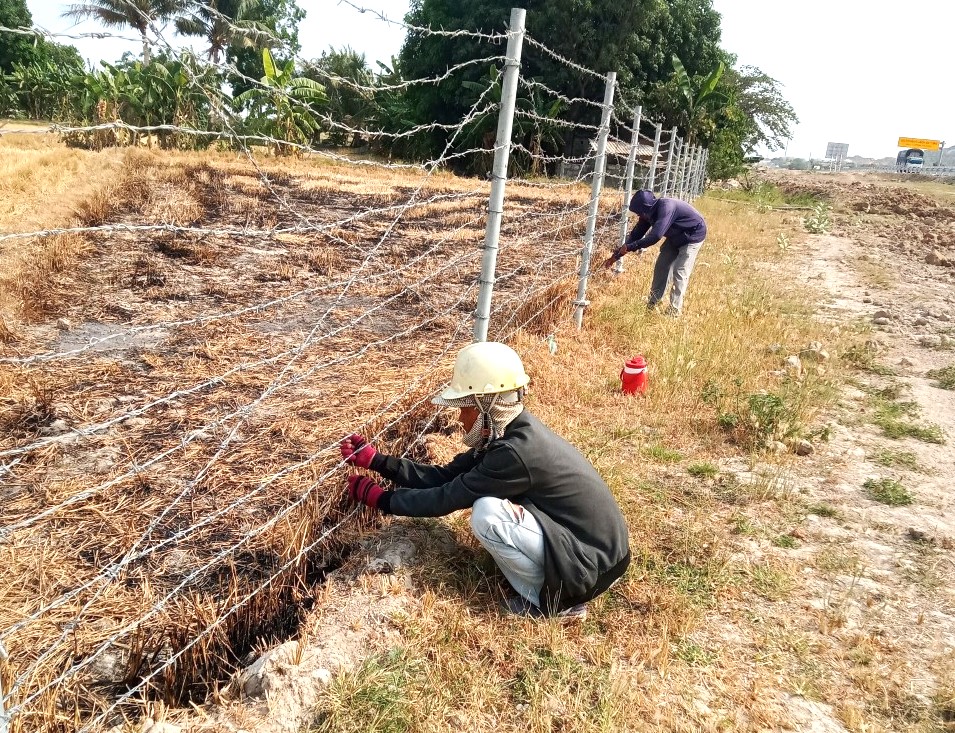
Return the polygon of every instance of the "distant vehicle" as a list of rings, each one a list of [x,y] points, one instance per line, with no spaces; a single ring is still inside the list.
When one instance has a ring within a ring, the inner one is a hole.
[[[924,163],[924,151],[920,149],[906,149],[898,153],[897,158],[897,170],[900,172],[910,172],[914,170],[922,170]]]

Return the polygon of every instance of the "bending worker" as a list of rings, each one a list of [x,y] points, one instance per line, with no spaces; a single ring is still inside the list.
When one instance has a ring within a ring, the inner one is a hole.
[[[510,612],[532,616],[585,617],[587,602],[602,593],[623,575],[630,562],[627,525],[606,483],[578,450],[550,430],[524,408],[523,395],[529,379],[517,354],[503,343],[487,342],[469,345],[458,353],[450,386],[432,401],[436,404],[458,409],[467,449],[445,466],[432,466],[381,454],[358,434],[341,441],[341,456],[351,464],[373,470],[396,486],[387,491],[365,475],[349,477],[349,494],[356,501],[393,515],[435,517],[470,507],[472,532],[493,558],[518,595],[506,601]]]
[[[699,250],[706,237],[707,229],[703,218],[697,210],[682,200],[662,197],[657,199],[650,190],[642,190],[633,195],[628,209],[638,216],[638,220],[627,239],[604,264],[608,268],[628,252],[641,251],[657,243],[660,239],[664,240],[655,264],[647,307],[652,310],[663,298],[668,284],[671,279],[670,304],[665,313],[674,316],[679,315],[690,276]]]

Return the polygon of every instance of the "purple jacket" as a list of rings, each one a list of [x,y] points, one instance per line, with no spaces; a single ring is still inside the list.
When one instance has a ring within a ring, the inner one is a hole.
[[[678,247],[692,243],[700,243],[705,239],[707,232],[706,225],[700,213],[687,203],[681,200],[668,198],[655,198],[651,191],[641,190],[634,195],[628,208],[640,218],[628,237],[625,244],[630,252],[650,247],[664,237]]]

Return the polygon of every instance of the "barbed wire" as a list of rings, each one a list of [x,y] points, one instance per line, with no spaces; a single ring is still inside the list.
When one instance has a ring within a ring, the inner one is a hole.
[[[202,226],[115,222],[0,234],[0,243],[70,234],[92,237],[155,235],[272,240],[283,235],[311,234],[362,253],[349,276],[244,306],[129,327],[72,349],[0,358],[0,362],[30,372],[52,361],[79,356],[116,339],[159,330],[172,331],[265,312],[320,293],[337,292],[331,304],[308,322],[306,334],[274,354],[256,354],[211,376],[162,395],[145,396],[145,403],[61,436],[51,436],[0,451],[0,475],[22,474],[27,455],[56,445],[98,437],[117,424],[164,405],[222,394],[238,374],[262,372],[266,379],[253,395],[219,415],[211,407],[188,433],[150,453],[132,451],[118,474],[0,527],[0,543],[145,473],[197,443],[209,445],[204,456],[126,545],[122,555],[56,598],[43,597],[18,621],[0,632],[3,641],[39,624],[59,624],[56,614],[73,618],[57,627],[52,645],[47,638],[29,664],[20,667],[12,689],[2,696],[9,714],[21,715],[48,693],[63,688],[223,564],[296,512],[344,466],[339,459],[287,499],[266,519],[188,567],[145,610],[118,618],[118,628],[37,687],[31,687],[41,667],[60,653],[81,621],[93,612],[130,567],[173,546],[208,535],[208,528],[239,512],[274,485],[333,455],[337,442],[326,439],[308,456],[276,467],[226,504],[213,506],[174,531],[159,529],[240,445],[255,440],[240,431],[271,399],[311,378],[409,340],[457,316],[441,347],[427,352],[434,357],[386,405],[373,411],[362,425],[378,424],[375,440],[420,408],[428,398],[405,404],[461,341],[472,315],[460,311],[473,295],[476,279],[450,298],[421,298],[418,317],[356,347],[335,348],[332,338],[354,331],[404,297],[435,289],[442,275],[469,267],[482,253],[477,248],[443,254],[446,245],[485,216],[485,206],[424,249],[381,272],[376,269],[384,250],[413,210],[439,204],[473,201],[479,190],[443,194],[424,192],[431,173],[472,155],[492,156],[498,149],[466,145],[500,104],[489,98],[496,85],[489,82],[457,123],[425,123],[396,131],[370,129],[375,124],[338,119],[310,102],[301,106],[328,132],[370,140],[396,141],[445,132],[437,157],[423,162],[383,161],[347,155],[321,147],[320,141],[291,142],[265,134],[245,134],[246,127],[225,92],[187,68],[191,86],[208,97],[223,130],[168,124],[139,127],[123,121],[81,126],[54,125],[28,134],[179,134],[238,146],[278,209],[292,216],[292,223],[270,227]],[[590,202],[573,195],[557,208],[521,212],[527,222],[498,246],[507,256],[516,256],[517,265],[499,271],[491,313],[499,338],[507,339],[571,297],[560,285],[573,276],[582,249],[566,241],[583,229]],[[253,146],[269,145],[347,166],[383,169],[423,177],[400,204],[373,205],[325,222],[282,189],[259,162]],[[91,730],[147,688],[204,640],[357,517],[357,507],[323,528],[293,555],[223,603],[212,621],[198,623],[184,644],[151,665],[121,695],[94,707],[79,731]],[[557,155],[525,140],[503,142],[535,171],[579,165],[568,178],[510,176],[513,185],[555,191],[553,198],[594,175],[587,168],[597,154]],[[499,63],[501,56],[462,61],[429,78],[370,84],[325,72],[321,78],[361,93],[396,92],[417,84],[439,84],[477,64]],[[341,323],[327,324],[330,316],[349,294],[368,284],[394,280],[395,288]],[[344,0],[344,4],[412,32],[501,44],[511,34],[422,28],[389,20],[382,14]],[[602,128],[588,123],[555,120],[534,109],[517,109],[516,118],[593,138]],[[356,247],[336,232],[344,226],[365,221],[370,217],[387,218],[371,247]],[[602,109],[601,102],[559,93],[538,81],[520,79],[524,88],[567,104]],[[612,116],[614,144],[630,147],[631,122],[620,119],[633,112],[621,94]],[[585,76],[606,77],[569,60],[527,36],[528,45]],[[150,43],[167,49],[173,58],[183,57],[152,23]],[[214,64],[214,68],[263,88],[262,82],[242,75],[232,63]],[[437,410],[405,445],[418,445],[437,418]],[[601,217],[594,241],[609,236],[614,217]],[[440,252],[446,259],[422,275],[416,269]],[[669,157],[678,141],[669,140],[654,152]],[[670,173],[686,185],[685,160]],[[665,175],[660,165],[653,178]],[[292,100],[286,89],[279,96]]]
[[[309,465],[326,453],[337,447],[337,441],[319,449],[304,460],[286,468],[268,478],[251,491],[239,497],[229,505],[159,542],[146,550],[133,554],[133,550],[148,536],[173,506],[168,506],[151,524],[122,560],[104,569],[95,577],[83,585],[58,599],[56,603],[40,609],[2,634],[0,639],[6,639],[29,623],[40,619],[45,613],[73,599],[99,581],[109,582],[115,580],[126,566],[138,561],[168,545],[176,544],[222,516],[226,515],[266,489],[282,477]],[[243,541],[226,549],[199,570],[187,576],[187,580],[197,579],[215,564],[237,551],[253,535],[260,534],[288,515],[307,498],[313,489],[345,464],[340,461],[306,490],[297,501],[283,509],[265,524],[243,537]],[[416,379],[373,417],[369,421],[385,414],[406,395],[411,393],[431,372],[424,369]],[[463,322],[463,317],[445,347],[434,359],[432,364],[438,364],[457,341],[457,336]],[[30,672],[55,652],[54,644],[21,675],[21,679],[27,677]],[[182,582],[159,603],[155,604],[152,610],[156,613],[177,594],[186,581]],[[378,437],[420,405],[420,402],[385,425],[373,439]],[[111,639],[100,646],[100,654],[125,635],[124,631],[118,633]],[[201,475],[218,457],[218,453],[200,471]],[[72,629],[64,629],[59,641],[63,641]],[[100,592],[84,605],[83,611],[87,610]],[[66,678],[49,683],[48,687],[55,687]],[[77,672],[84,664],[80,664],[71,671]],[[198,475],[189,485],[194,485],[199,479]],[[186,494],[185,490],[176,500],[181,500]],[[83,662],[91,662],[92,658],[88,657]],[[11,694],[17,687],[16,683],[11,690]],[[29,698],[22,705],[30,703]]]
[[[312,367],[306,372],[283,383],[278,382],[283,373],[278,376],[259,398],[218,421],[215,426],[209,425],[193,431],[183,440],[184,444],[197,434],[208,433],[212,427],[218,427],[235,417],[246,418],[255,406],[279,389],[302,381],[315,372],[362,356],[369,350],[400,339],[425,328],[440,317],[456,310],[474,288],[474,283],[455,301],[442,312],[389,337],[367,344],[355,353]],[[169,536],[148,550],[126,558],[121,564],[104,569],[98,578],[115,577],[124,566],[136,561],[167,545],[177,543],[248,500],[282,477],[302,468],[320,455],[321,450],[308,459],[292,465],[274,475],[265,483],[237,499],[230,505],[179,532]],[[182,447],[178,445],[149,461],[139,463],[126,473],[70,498],[47,511],[60,510],[133,477],[166,457],[168,453]],[[28,623],[36,620],[52,608],[71,600],[97,580],[95,578],[57,601],[55,606],[43,607],[16,625],[0,634],[0,640],[4,640]],[[231,441],[231,433],[221,444],[217,452],[181,493],[150,526],[146,534],[166,515],[173,505],[183,498],[217,460],[222,457],[223,451]],[[538,264],[538,271],[550,262],[566,257],[568,253],[557,253]],[[507,281],[526,266],[522,264],[497,279],[501,282]],[[23,523],[5,529],[10,532],[25,528],[28,524]],[[456,261],[446,265],[447,270],[455,267],[460,263]],[[507,307],[505,300],[497,306],[502,309]],[[554,282],[566,276],[561,274]]]
[[[66,672],[58,678],[50,682],[42,689],[38,691],[32,696],[23,702],[20,707],[26,706],[27,704],[40,695],[47,689],[57,686],[66,680],[65,674],[71,673],[75,674],[81,669],[94,661],[96,657],[103,653],[111,646],[116,643],[116,641],[141,623],[145,622],[152,615],[156,613],[169,602],[182,590],[187,581],[197,579],[213,562],[217,563],[227,555],[231,554],[254,535],[263,532],[282,517],[277,516],[258,529],[250,533],[238,544],[224,550],[205,566],[194,572],[183,581],[171,592],[163,599],[154,605],[150,612],[144,617],[140,619],[134,624],[129,625],[124,629],[114,635],[114,637],[101,645],[98,651],[85,658],[82,662]],[[173,542],[178,541],[184,536],[197,531],[198,527],[194,526],[182,531],[175,536],[162,541],[159,546],[150,549],[150,553],[160,546]],[[164,663],[162,668],[165,668],[172,664],[179,656],[194,645],[202,637],[197,637],[184,649],[180,653],[170,658]],[[231,506],[217,512],[216,515],[226,513],[247,500],[247,495],[237,500]],[[102,575],[110,577],[117,577],[120,567],[104,572]],[[304,495],[300,500],[285,510],[283,510],[283,514],[291,511],[307,497]],[[444,356],[448,351],[456,342],[453,337],[448,345],[441,354],[439,358]],[[157,674],[160,670],[153,670],[155,671],[141,681],[143,684]],[[222,622],[230,614],[226,613],[224,616],[220,616],[217,620],[216,625]],[[214,520],[215,516],[208,517],[203,523],[206,524]],[[321,477],[317,483],[319,483],[330,475],[331,471]],[[460,330],[461,326],[465,321],[463,319],[459,321],[458,330]],[[406,411],[403,415],[395,419],[392,424],[408,413],[410,411]],[[336,442],[324,449],[327,450],[335,447]],[[142,553],[132,559],[139,559],[146,553]],[[503,275],[500,280],[505,280],[511,275]],[[499,302],[498,309],[503,309],[505,306]],[[120,703],[123,698],[121,698],[113,704],[114,706]],[[391,404],[396,404],[399,398],[395,398]],[[260,591],[263,586],[259,585],[259,591],[253,591],[253,594]],[[380,415],[386,412],[388,408],[379,412]],[[322,538],[326,538],[329,536],[326,532]],[[125,565],[133,560],[123,561]],[[561,275],[558,280],[564,278],[566,275]],[[259,487],[262,490],[267,484]],[[340,462],[336,468],[342,465]],[[424,378],[424,375],[418,379]],[[232,611],[237,610],[235,607]],[[24,673],[24,677],[28,673]],[[273,478],[268,483],[272,482]],[[63,633],[68,633],[68,630]],[[386,427],[381,430],[384,431]],[[34,666],[40,662],[38,661]],[[428,373],[426,370],[425,375]]]

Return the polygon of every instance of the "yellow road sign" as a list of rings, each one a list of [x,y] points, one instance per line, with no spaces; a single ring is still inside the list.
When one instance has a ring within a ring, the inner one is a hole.
[[[941,144],[939,140],[900,137],[898,141],[898,147],[903,148],[915,148],[927,151],[935,151],[939,150]]]

